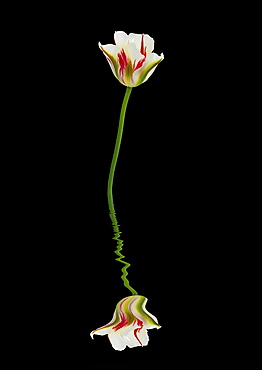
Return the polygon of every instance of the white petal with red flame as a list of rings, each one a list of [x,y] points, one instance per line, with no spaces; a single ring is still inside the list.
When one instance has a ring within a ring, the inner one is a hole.
[[[147,331],[149,329],[155,328],[159,329],[160,327],[156,318],[146,310],[145,306],[147,301],[147,297],[136,295],[122,299],[117,305],[112,319],[108,324],[93,331],[90,334],[93,339],[93,334],[101,335],[105,335],[107,334],[113,348],[121,351],[127,347],[146,346],[148,343],[149,339]]]
[[[164,58],[163,52],[160,56],[155,53],[152,53],[154,49],[154,39],[146,34],[138,34],[130,33],[128,36],[124,31],[119,31],[114,34],[115,45],[110,44],[102,45],[99,41],[99,46],[105,55],[116,78],[125,86],[134,87],[138,86],[149,78],[157,66]]]

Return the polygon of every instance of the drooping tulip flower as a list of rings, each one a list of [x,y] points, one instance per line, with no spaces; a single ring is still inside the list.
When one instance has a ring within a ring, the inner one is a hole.
[[[162,327],[158,323],[157,318],[148,312],[145,307],[147,300],[146,296],[134,295],[122,299],[117,305],[112,319],[108,324],[97,329],[91,332],[92,340],[94,334],[101,335],[108,335],[110,341],[114,349],[120,351],[124,350],[127,346],[131,348],[138,346],[147,346],[149,339],[147,329],[158,328]]]
[[[138,34],[130,33],[128,36],[125,32],[119,31],[114,33],[115,45],[111,44],[103,45],[99,42],[99,46],[105,55],[116,78],[124,85],[130,87],[135,87],[146,81],[154,71],[156,67],[164,58],[163,52],[160,56],[152,52],[154,48],[154,39],[146,34]]]

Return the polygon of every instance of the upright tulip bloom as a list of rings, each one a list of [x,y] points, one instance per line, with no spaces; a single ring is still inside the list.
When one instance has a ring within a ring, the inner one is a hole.
[[[154,71],[156,67],[164,58],[163,52],[160,56],[152,52],[154,48],[154,39],[147,35],[130,33],[128,36],[125,32],[119,31],[114,33],[115,45],[111,44],[103,45],[99,44],[100,49],[102,50],[108,61],[115,77],[124,85],[130,87],[137,87],[148,79]]]
[[[158,323],[156,317],[149,313],[145,308],[147,298],[139,295],[134,295],[122,299],[117,305],[112,320],[106,325],[91,332],[92,340],[94,334],[101,335],[108,335],[110,341],[114,349],[121,351],[127,347],[145,346],[148,344],[149,338],[147,333],[147,329],[158,328],[162,327]]]

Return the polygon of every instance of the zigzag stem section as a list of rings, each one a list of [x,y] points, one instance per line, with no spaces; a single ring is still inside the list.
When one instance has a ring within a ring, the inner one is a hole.
[[[124,244],[122,239],[120,239],[120,235],[121,233],[119,229],[119,225],[118,225],[115,212],[111,213],[110,214],[110,219],[111,217],[113,227],[114,235],[113,239],[117,241],[117,247],[115,251],[113,252],[119,257],[115,259],[115,260],[124,264],[125,266],[121,269],[122,273],[121,279],[123,280],[124,284],[124,286],[132,292],[132,295],[137,295],[138,293],[130,286],[129,281],[127,278],[128,273],[127,269],[130,265],[129,263],[121,259],[125,258],[125,257],[121,252],[123,245]]]

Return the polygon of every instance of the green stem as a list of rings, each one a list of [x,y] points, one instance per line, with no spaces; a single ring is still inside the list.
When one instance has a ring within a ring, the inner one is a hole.
[[[113,157],[111,164],[108,182],[108,189],[107,189],[109,208],[111,213],[114,213],[114,207],[112,190],[113,186],[114,175],[118,157],[119,153],[122,136],[124,124],[126,110],[128,102],[132,89],[131,87],[127,87],[126,90],[120,114],[119,124],[118,128],[117,137],[114,150]]]
[[[126,110],[128,102],[132,89],[131,87],[127,87],[121,109],[118,129],[116,141],[112,160],[110,170],[108,181],[108,186],[107,190],[108,202],[110,212],[110,216],[112,221],[114,233],[114,237],[113,239],[117,241],[117,248],[115,252],[119,257],[115,259],[125,265],[121,270],[123,273],[121,277],[124,282],[124,286],[128,288],[131,291],[133,295],[137,295],[137,293],[129,284],[127,277],[128,273],[126,271],[130,264],[122,260],[125,256],[121,254],[122,247],[124,242],[119,237],[121,233],[119,230],[119,226],[117,222],[116,216],[113,199],[113,194],[112,192],[114,176],[121,143],[122,136],[124,124]]]

